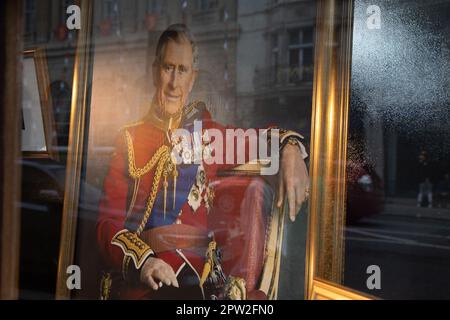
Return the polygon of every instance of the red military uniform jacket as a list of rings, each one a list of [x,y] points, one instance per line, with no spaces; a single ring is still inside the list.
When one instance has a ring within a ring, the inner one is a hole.
[[[160,153],[168,156],[173,149],[167,129],[174,123],[169,123],[157,114],[157,108],[153,108],[142,121],[122,129],[116,143],[116,150],[111,160],[108,172],[104,181],[103,196],[99,206],[99,214],[97,228],[97,238],[100,251],[105,261],[112,270],[121,271],[126,279],[128,273],[139,271],[146,259],[155,252],[141,237],[136,237],[136,233],[141,234],[148,230],[170,224],[191,226],[207,235],[211,227],[210,220],[215,218],[212,212],[214,197],[213,183],[218,179],[218,172],[230,166],[229,165],[207,164],[203,162],[195,168],[195,174],[187,174],[185,180],[192,179],[187,183],[180,174],[177,184],[174,179],[175,174],[168,173],[166,180],[162,172],[158,174],[159,162],[155,160]],[[189,267],[201,278],[205,262],[205,252],[196,252],[189,250],[171,250],[157,253],[156,256],[171,265],[177,275],[182,268]],[[265,223],[263,217],[257,216],[249,224],[262,230],[255,233],[253,241],[259,248],[250,247],[253,252],[250,256],[255,275],[251,284],[253,290],[262,267]],[[202,104],[193,104],[184,109],[184,119],[190,111],[202,124],[204,131],[213,128],[224,132],[225,128],[214,122]],[[151,298],[151,290],[136,283],[121,288],[120,298],[129,299]],[[177,189],[184,187],[186,197],[176,203],[178,207],[174,217],[174,212]],[[242,200],[242,191],[229,189],[231,198]],[[171,217],[165,214],[172,210]],[[159,176],[159,183],[154,183]],[[167,180],[172,184],[168,186]]]

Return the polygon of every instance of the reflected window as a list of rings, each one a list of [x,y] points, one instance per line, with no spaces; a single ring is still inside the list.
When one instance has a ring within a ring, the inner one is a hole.
[[[311,27],[306,28],[289,30],[289,44],[288,48],[289,60],[289,82],[293,83],[297,83],[303,80],[307,80],[311,81],[313,73],[312,72],[311,67],[313,63],[313,33],[314,29]]]
[[[200,10],[204,11],[218,8],[219,2],[218,4],[218,0],[198,0],[198,4],[197,5],[199,10]]]
[[[75,3],[71,0],[64,0],[60,2],[60,14],[61,16],[60,21],[61,23],[65,23],[68,16],[67,12],[67,8],[73,4]]]
[[[34,39],[36,30],[36,0],[26,0],[25,3],[25,28],[24,33],[25,37],[32,39]]]
[[[164,14],[164,9],[166,1],[156,0],[148,0],[147,5],[147,13],[152,14],[157,14],[161,15]]]
[[[275,84],[279,81],[279,39],[278,34],[273,34],[271,40],[272,40],[271,45],[272,43],[272,59],[273,73],[272,78]]]
[[[75,47],[73,42],[69,42],[71,34],[75,35],[76,31],[68,32],[65,23],[67,18],[66,9],[74,1],[42,1],[26,0],[24,4],[24,33],[23,46],[25,50],[22,61],[23,68],[22,73],[23,85],[22,108],[23,124],[21,133],[23,141],[29,141],[28,145],[22,144],[22,190],[20,202],[21,220],[19,295],[20,299],[53,299],[55,294],[61,221],[65,191],[65,176],[69,137]],[[45,148],[39,148],[38,140],[45,141]],[[36,239],[39,239],[39,248],[36,247]],[[35,131],[36,127],[44,130]]]

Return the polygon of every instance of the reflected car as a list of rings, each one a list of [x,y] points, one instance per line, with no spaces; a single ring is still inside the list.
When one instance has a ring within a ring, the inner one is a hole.
[[[378,214],[383,211],[384,203],[384,186],[381,178],[371,166],[364,162],[352,161],[350,160],[347,165],[347,219],[347,223],[352,224],[358,222],[360,219]]]

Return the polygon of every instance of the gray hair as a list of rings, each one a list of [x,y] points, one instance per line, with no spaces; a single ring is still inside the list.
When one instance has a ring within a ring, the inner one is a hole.
[[[188,41],[191,45],[193,54],[193,69],[198,70],[199,59],[198,56],[198,48],[195,40],[191,32],[188,27],[184,24],[173,24],[166,29],[161,35],[158,41],[155,58],[154,65],[158,65],[161,63],[164,52],[166,45],[169,41],[174,41],[178,43],[183,39]]]

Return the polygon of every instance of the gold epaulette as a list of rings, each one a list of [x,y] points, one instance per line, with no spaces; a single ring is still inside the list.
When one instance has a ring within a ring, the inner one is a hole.
[[[120,131],[124,131],[133,127],[137,127],[136,126],[144,124],[144,120],[139,120],[134,122],[133,122],[125,125],[120,128]]]
[[[132,259],[136,268],[139,269],[148,257],[154,254],[153,250],[143,241],[136,234],[124,229],[117,233],[112,239],[111,244],[118,246],[122,249],[124,255]]]
[[[183,114],[187,114],[189,113],[196,107],[200,104],[204,102],[200,101],[197,100],[192,102],[184,108],[183,113]]]
[[[134,148],[132,137],[128,130],[125,130],[125,135],[127,144],[128,162],[128,169],[130,177],[134,179],[139,179],[146,174],[156,166],[160,160],[162,156],[166,153],[170,153],[169,147],[164,145],[159,148],[152,157],[145,165],[144,167],[140,168],[136,168]]]

